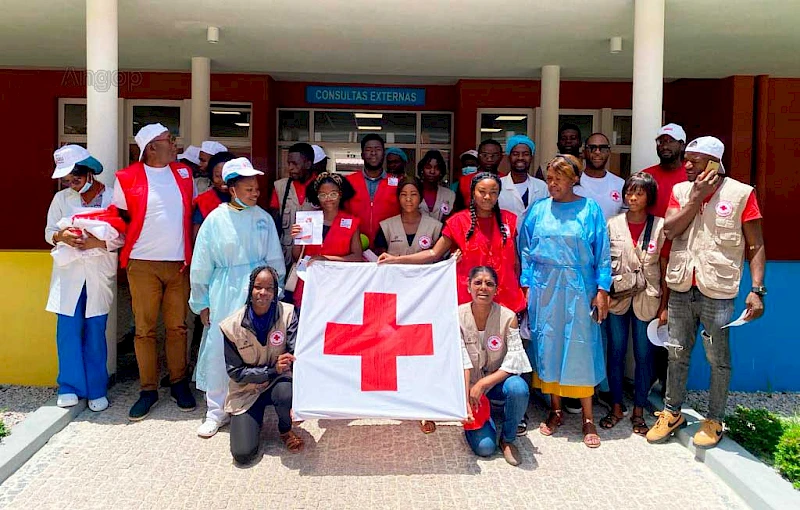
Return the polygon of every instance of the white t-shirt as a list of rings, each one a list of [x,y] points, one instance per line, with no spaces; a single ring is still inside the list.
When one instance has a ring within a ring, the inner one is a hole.
[[[603,211],[606,221],[622,212],[624,205],[622,191],[624,180],[612,173],[607,171],[605,175],[601,178],[590,177],[584,173],[581,176],[579,185],[574,188],[575,194],[595,200]]]
[[[183,205],[181,193],[169,166],[161,168],[152,167],[145,165],[148,187],[147,206],[142,230],[132,249],[130,259],[165,261],[185,261],[184,249],[185,244],[183,225]],[[121,209],[128,209],[123,191],[118,180],[114,188],[113,204]]]

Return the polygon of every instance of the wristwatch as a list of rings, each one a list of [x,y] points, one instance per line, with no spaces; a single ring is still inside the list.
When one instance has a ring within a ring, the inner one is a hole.
[[[767,293],[767,289],[766,287],[762,285],[763,286],[754,286],[751,288],[751,292],[752,292],[760,296],[760,297],[764,297]]]

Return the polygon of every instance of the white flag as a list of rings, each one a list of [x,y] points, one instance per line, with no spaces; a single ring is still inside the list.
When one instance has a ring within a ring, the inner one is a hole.
[[[308,268],[295,350],[293,393],[293,411],[296,419],[318,419],[387,418],[409,420],[463,420],[466,416],[466,399],[457,306],[455,260],[449,260],[433,265],[379,265],[372,263],[315,262]]]

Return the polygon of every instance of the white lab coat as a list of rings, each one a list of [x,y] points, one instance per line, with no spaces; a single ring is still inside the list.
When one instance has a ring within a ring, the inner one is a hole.
[[[549,196],[548,188],[545,182],[541,180],[529,175],[527,179],[528,195],[528,207],[526,208],[523,202],[522,198],[515,185],[510,174],[500,178],[502,186],[498,200],[499,208],[517,215],[517,232],[521,232],[521,226],[524,220],[527,210],[536,202]]]
[[[117,269],[117,251],[106,251],[98,255],[76,259],[65,266],[60,266],[54,262],[51,279],[50,290],[46,310],[55,313],[70,316],[74,315],[77,303],[83,288],[86,284],[87,296],[85,319],[108,314],[113,300]],[[45,241],[54,246],[53,237],[60,229],[56,224],[63,218],[68,218],[79,213],[96,210],[96,208],[87,208],[83,205],[79,194],[69,187],[56,193],[49,208],[45,233]],[[101,207],[105,208],[111,205],[113,192],[110,188],[105,188],[101,195]],[[117,239],[107,242],[108,250],[116,250],[124,244],[124,236],[120,235]]]

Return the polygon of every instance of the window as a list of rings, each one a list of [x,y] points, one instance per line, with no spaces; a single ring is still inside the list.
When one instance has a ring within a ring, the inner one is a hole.
[[[593,133],[599,131],[599,111],[595,110],[571,110],[561,109],[559,112],[559,130],[563,124],[569,123],[577,125],[580,130],[582,143]]]
[[[612,152],[609,165],[610,170],[618,169],[618,175],[624,179],[629,178],[631,171],[631,151],[632,129],[632,110],[612,110],[612,117],[613,129],[610,137]]]
[[[482,140],[493,139],[501,143],[504,149],[507,140],[516,135],[525,135],[533,139],[534,112],[533,109],[478,109],[479,124],[476,142],[476,149]]]
[[[139,160],[139,148],[135,141],[135,135],[143,126],[153,123],[162,123],[175,138],[178,152],[182,152],[188,144],[188,104],[179,100],[126,100],[126,133],[127,159],[122,165],[128,165]]]
[[[230,103],[216,102],[210,104],[209,139],[215,141],[220,142],[238,157],[244,157],[251,159],[252,136],[251,129],[252,104],[248,103]]]

